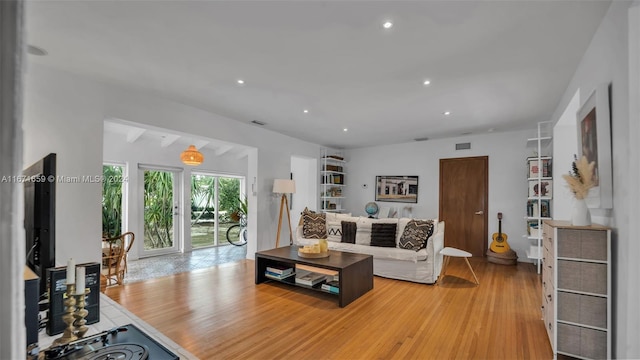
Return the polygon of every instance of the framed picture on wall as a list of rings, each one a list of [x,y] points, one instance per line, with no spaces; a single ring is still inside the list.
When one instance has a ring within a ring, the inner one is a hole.
[[[392,202],[417,203],[418,195],[418,176],[376,176],[376,192],[375,201]]]
[[[610,209],[613,207],[612,178],[611,136],[610,113],[610,84],[602,84],[593,90],[579,110],[577,114],[578,148],[578,158],[585,156],[589,162],[595,162],[593,175],[595,187],[590,190],[586,202],[590,208]]]

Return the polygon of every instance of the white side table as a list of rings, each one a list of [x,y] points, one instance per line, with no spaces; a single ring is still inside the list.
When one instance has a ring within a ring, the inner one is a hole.
[[[439,279],[442,280],[444,277],[446,272],[446,268],[449,262],[451,257],[462,257],[465,261],[474,277],[476,285],[480,285],[478,279],[475,273],[468,260],[469,257],[472,257],[472,254],[466,251],[455,248],[449,247],[445,247],[439,252],[444,258],[442,267]]]

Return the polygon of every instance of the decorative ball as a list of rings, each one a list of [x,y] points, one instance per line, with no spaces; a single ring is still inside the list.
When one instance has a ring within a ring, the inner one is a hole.
[[[374,202],[370,202],[365,205],[365,210],[366,212],[369,216],[373,216],[377,214],[379,210],[379,209],[378,205]]]

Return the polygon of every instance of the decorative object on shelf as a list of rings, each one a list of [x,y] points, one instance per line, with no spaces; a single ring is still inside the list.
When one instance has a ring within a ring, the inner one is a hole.
[[[286,179],[275,179],[273,187],[273,193],[281,194],[279,217],[277,232],[276,243],[276,248],[279,247],[279,240],[281,231],[283,212],[283,208],[286,208],[287,218],[289,226],[290,234],[290,245],[293,244],[293,240],[289,207],[287,195],[295,193],[295,184],[294,180]]]
[[[75,283],[66,283],[66,291],[67,297],[64,301],[64,314],[62,317],[63,321],[66,325],[63,335],[59,338],[53,341],[53,345],[60,345],[70,343],[78,338],[75,333],[75,329],[74,325],[75,319],[74,314],[76,310],[76,297],[72,294],[75,294]]]
[[[376,176],[376,192],[375,201],[396,202],[417,203],[418,195],[418,176]]]
[[[328,244],[327,239],[319,239],[316,244],[308,245],[303,246],[298,249],[298,256],[305,258],[323,258],[329,256],[328,249]]]
[[[186,150],[182,152],[180,158],[183,163],[187,165],[194,166],[200,165],[203,162],[204,158],[203,154],[196,149],[195,145],[190,145]]]
[[[412,206],[407,206],[403,207],[402,217],[408,218],[412,218]]]
[[[572,164],[572,168],[569,174],[564,174],[563,176],[575,198],[572,210],[572,215],[571,219],[572,225],[579,226],[587,226],[591,225],[591,220],[590,213],[585,200],[587,197],[591,188],[595,187],[593,172],[595,162],[589,162],[586,156],[582,156],[579,161],[574,154],[574,160]]]
[[[90,294],[90,289],[85,289],[82,293],[81,290],[76,291],[77,303],[78,304],[77,309],[73,315],[75,319],[74,323],[73,323],[77,331],[76,334],[77,338],[83,338],[87,331],[88,331],[88,327],[86,325],[87,322],[85,318],[89,313],[85,307],[86,303],[86,295]]]
[[[365,212],[368,214],[369,218],[372,218],[378,213],[379,209],[378,205],[374,202],[370,202],[365,205]]]
[[[547,177],[551,177],[552,171],[552,158],[547,158],[541,159],[542,169],[539,168],[537,156],[536,154],[536,158],[529,158],[528,163],[529,171],[528,175],[529,179],[541,177],[545,178]],[[542,170],[542,173],[539,171]]]
[[[529,197],[552,197],[553,181],[551,180],[529,180]]]
[[[590,212],[584,199],[574,199],[571,216],[571,221],[572,225],[577,226],[591,226],[591,217]]]

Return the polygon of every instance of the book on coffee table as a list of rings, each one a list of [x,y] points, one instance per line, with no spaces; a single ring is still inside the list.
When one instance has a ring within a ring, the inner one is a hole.
[[[291,272],[292,273],[282,274],[274,273],[269,271],[265,271],[265,276],[268,278],[278,280],[282,280],[291,277],[295,275],[295,273]]]
[[[293,273],[294,271],[293,267],[289,267],[281,265],[274,265],[272,266],[267,266],[266,270],[272,273],[280,274],[284,275]]]
[[[297,274],[295,280],[296,284],[306,285],[309,286],[313,286],[322,282],[326,280],[326,276],[325,274],[309,272],[302,272],[298,271],[298,276]]]
[[[335,294],[339,294],[339,282],[334,280],[321,284],[321,289]]]

